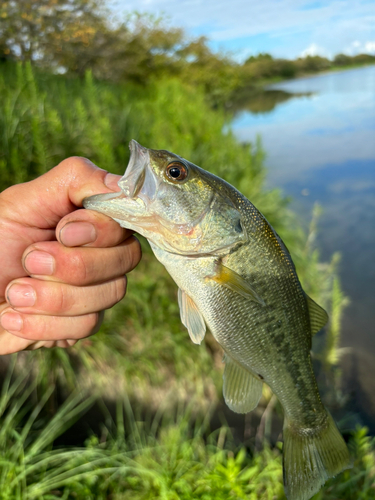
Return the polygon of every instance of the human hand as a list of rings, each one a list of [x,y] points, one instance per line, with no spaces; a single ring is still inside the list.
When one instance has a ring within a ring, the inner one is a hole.
[[[118,191],[117,182],[120,177],[103,171],[84,158],[73,157],[65,160],[44,175],[30,182],[13,186],[0,193],[0,315],[0,355],[42,347],[67,347],[96,332],[103,316],[102,311],[113,306],[126,294],[126,274],[139,263],[141,254],[139,242],[132,235],[107,216],[88,210],[79,210],[85,197],[98,193]]]

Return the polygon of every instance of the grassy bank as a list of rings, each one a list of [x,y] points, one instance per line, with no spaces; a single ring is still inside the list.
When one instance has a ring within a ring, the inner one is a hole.
[[[231,500],[285,500],[282,484],[281,459],[281,443],[272,449],[266,440],[261,451],[252,446],[243,446],[233,441],[230,428],[223,426],[215,431],[210,431],[210,411],[198,419],[191,406],[182,405],[173,413],[161,409],[153,418],[140,419],[124,396],[118,397],[114,419],[109,413],[103,419],[101,434],[88,436],[83,447],[52,448],[53,441],[77,418],[83,419],[92,399],[82,399],[79,393],[74,394],[62,404],[52,419],[46,420],[42,413],[43,407],[48,401],[52,391],[42,394],[37,402],[31,398],[32,391],[28,390],[22,374],[11,383],[7,377],[0,399],[0,419],[1,423],[0,442],[1,458],[0,462],[1,500],[57,500],[63,498],[67,500],[122,500],[126,499],[145,500]],[[353,468],[328,481],[323,491],[314,496],[314,500],[350,500],[354,498],[369,500],[375,499],[375,441],[366,435],[366,430],[358,428],[352,433],[349,446],[354,457]]]
[[[166,499],[283,498],[279,446],[259,451],[254,445],[242,450],[224,425],[212,434],[209,428],[210,412],[221,399],[222,352],[209,333],[201,347],[192,344],[179,319],[176,286],[151,254],[146,242],[142,241],[144,252],[142,263],[129,275],[129,291],[124,301],[108,311],[101,331],[93,338],[82,341],[74,348],[21,353],[14,368],[17,375],[25,365],[32,375],[30,387],[20,378],[16,389],[9,381],[5,383],[2,399],[0,445],[3,451],[0,469],[3,498],[63,498]],[[304,234],[279,191],[264,191],[264,154],[261,145],[239,145],[228,126],[225,114],[208,106],[204,92],[175,78],[161,78],[146,87],[128,83],[116,85],[97,81],[88,72],[84,80],[38,72],[29,65],[3,63],[0,69],[0,188],[32,179],[51,168],[64,158],[73,154],[86,156],[103,168],[122,174],[129,158],[128,141],[133,138],[148,147],[171,150],[222,177],[240,189],[266,216],[288,245],[306,291],[328,310],[332,319],[324,337],[317,338],[315,357],[324,373],[322,391],[330,408],[339,407],[341,399],[337,367],[341,315],[345,302],[336,271],[337,257],[326,263],[320,262],[319,253],[313,245],[318,213],[314,215],[309,235]],[[91,402],[81,403],[79,396],[60,403],[76,387],[117,406],[117,416],[96,416],[102,424],[102,433],[80,436],[86,447],[55,449],[52,442],[75,420],[85,421],[81,414]],[[374,498],[371,486],[374,456],[373,445],[362,429],[353,434],[353,447],[358,448],[355,468],[338,477],[324,498],[350,498],[346,492],[360,491],[363,499]],[[264,408],[270,400],[271,393],[266,389],[261,403]]]

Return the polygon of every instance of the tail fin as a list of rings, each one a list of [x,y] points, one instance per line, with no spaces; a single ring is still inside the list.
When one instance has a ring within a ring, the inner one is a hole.
[[[284,445],[283,449],[284,481],[285,492],[288,500],[307,500],[317,493],[328,478],[332,477],[344,470],[351,467],[348,449],[335,423],[329,413],[327,413],[327,424],[318,429],[298,429],[285,422],[283,431]]]

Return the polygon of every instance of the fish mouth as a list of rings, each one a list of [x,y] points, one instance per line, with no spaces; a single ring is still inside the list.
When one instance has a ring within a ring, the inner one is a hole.
[[[134,140],[131,140],[129,145],[131,153],[130,159],[124,175],[118,183],[124,195],[129,198],[134,198],[139,194],[145,181],[147,166],[149,163],[149,153],[148,149],[142,146]]]
[[[149,150],[139,144],[135,140],[131,140],[129,145],[131,153],[129,163],[123,176],[118,183],[121,191],[113,193],[98,194],[84,199],[83,204],[84,208],[95,210],[105,214],[113,218],[119,222],[131,222],[147,216],[147,207],[154,198],[156,194],[158,183],[154,173],[149,166],[150,162]]]

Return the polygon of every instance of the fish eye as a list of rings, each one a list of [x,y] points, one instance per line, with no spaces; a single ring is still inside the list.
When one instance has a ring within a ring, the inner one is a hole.
[[[166,174],[169,179],[173,181],[181,181],[185,180],[188,174],[188,172],[187,167],[183,164],[179,162],[173,162],[168,165],[166,170]]]

